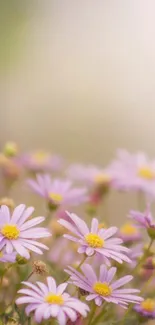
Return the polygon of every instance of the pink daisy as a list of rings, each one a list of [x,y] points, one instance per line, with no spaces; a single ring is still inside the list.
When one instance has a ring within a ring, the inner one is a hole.
[[[66,220],[60,219],[58,222],[66,228],[75,235],[75,237],[67,234],[64,235],[64,237],[72,241],[76,242],[80,244],[78,251],[78,253],[84,253],[89,256],[91,256],[96,253],[102,254],[106,260],[113,259],[122,264],[122,261],[131,262],[129,258],[122,252],[129,253],[129,249],[125,247],[120,245],[123,241],[119,238],[111,238],[115,234],[116,234],[119,229],[115,227],[111,227],[107,229],[102,229],[104,228],[99,229],[99,224],[97,219],[95,218],[92,219],[91,228],[90,230],[85,222],[76,215],[72,213],[71,214],[67,212],[69,219],[70,217],[70,222]]]
[[[24,154],[19,157],[19,161],[21,164],[23,166],[28,170],[32,172],[57,171],[59,171],[62,167],[62,162],[63,164],[62,158],[56,155],[51,155],[50,153],[43,150],[35,150],[37,151],[29,152]]]
[[[149,206],[149,204],[145,212],[144,213],[137,211],[133,211],[135,210],[130,211],[130,218],[131,218],[138,223],[137,224],[142,228],[145,228],[147,231],[149,235],[152,239],[155,239],[155,220],[153,219]]]
[[[155,299],[149,298],[145,299],[145,300],[140,303],[142,304],[135,305],[134,309],[142,316],[146,319],[146,318],[155,319]]]
[[[86,301],[95,300],[96,305],[100,306],[105,301],[111,303],[117,304],[127,309],[128,303],[139,303],[144,300],[140,297],[133,294],[141,292],[137,289],[130,289],[132,288],[124,289],[118,289],[129,282],[134,278],[130,275],[125,276],[113,282],[113,278],[116,274],[117,268],[113,267],[108,270],[103,263],[100,267],[100,272],[98,278],[90,264],[84,264],[81,267],[83,274],[71,267],[68,267],[69,270],[65,270],[70,276],[70,280],[69,282],[82,289],[89,293],[87,297],[86,296]]]
[[[48,237],[51,235],[46,228],[40,227],[36,227],[36,225],[41,223],[46,218],[42,217],[37,217],[26,221],[32,214],[35,208],[31,207],[26,208],[25,204],[21,204],[16,207],[11,216],[9,210],[7,206],[3,205],[0,209],[0,251],[3,247],[7,254],[12,254],[14,250],[20,255],[28,259],[30,258],[29,250],[39,254],[43,254],[41,249],[49,249],[44,244],[37,242],[36,238],[37,239]]]
[[[67,171],[67,176],[73,180],[84,182],[89,186],[97,187],[103,185],[107,185],[111,184],[112,178],[111,179],[111,174],[105,169],[97,167],[98,166],[90,165],[86,166],[81,164],[74,164],[70,166]]]
[[[111,163],[107,169],[112,176],[114,180],[114,187],[120,190],[134,190],[141,191],[147,194],[154,196],[155,194],[155,161],[150,161],[148,157],[142,152],[139,152],[135,154],[130,153],[125,150],[118,150],[116,159]]]
[[[75,298],[71,297],[68,293],[64,292],[68,284],[69,283],[62,283],[57,288],[54,278],[50,277],[47,277],[47,285],[41,282],[36,282],[36,285],[29,282],[22,282],[29,288],[19,290],[18,292],[24,295],[16,300],[16,304],[28,304],[25,310],[28,316],[33,310],[34,314],[35,322],[39,323],[44,320],[51,318],[57,318],[59,325],[66,325],[68,318],[73,322],[75,322],[79,315],[79,313],[82,317],[86,317],[89,310],[89,308],[86,304]]]
[[[61,206],[70,206],[68,205],[74,206],[78,205],[87,201],[87,192],[86,188],[75,188],[72,186],[72,182],[65,180],[56,179],[52,180],[49,175],[36,175],[36,180],[30,179],[28,180],[28,184],[32,190],[38,194],[39,195],[46,199],[52,209],[55,209]]]
[[[129,223],[126,223],[120,227],[119,232],[119,236],[123,241],[125,243],[133,243],[133,242],[141,240],[142,237],[140,231],[139,233],[139,229],[133,224],[128,222]]]

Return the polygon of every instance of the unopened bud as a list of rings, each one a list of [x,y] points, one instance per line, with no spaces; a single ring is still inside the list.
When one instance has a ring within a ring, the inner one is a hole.
[[[12,142],[7,142],[4,147],[3,151],[6,157],[12,157],[16,156],[18,152],[18,148],[16,143]]]
[[[15,205],[14,201],[13,200],[13,199],[5,197],[1,198],[0,199],[0,206],[5,205],[9,208],[12,209],[14,209]]]
[[[22,256],[18,254],[17,254],[16,258],[16,262],[20,265],[24,265],[27,264],[28,260]]]
[[[144,269],[150,270],[154,270],[155,268],[155,259],[151,258],[153,257],[148,257],[146,261],[143,266]]]
[[[49,273],[48,270],[48,269],[45,263],[41,261],[37,260],[39,261],[34,261],[33,264],[33,273],[40,274],[38,275],[43,275],[43,276]]]
[[[155,238],[155,226],[152,226],[148,228],[147,231],[150,238],[154,240]]]

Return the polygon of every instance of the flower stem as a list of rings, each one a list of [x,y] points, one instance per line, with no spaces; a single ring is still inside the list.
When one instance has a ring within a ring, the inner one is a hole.
[[[95,313],[97,306],[94,302],[94,306],[93,306],[88,319],[88,325],[90,325],[92,321],[94,314],[95,316]]]
[[[31,276],[32,276],[34,272],[32,271],[25,280],[26,281],[28,281]]]
[[[107,311],[106,310],[102,308],[101,312],[92,320],[92,323],[90,319],[90,323],[87,324],[91,325],[89,324],[93,325],[96,325],[100,319],[101,319],[104,314],[107,315]]]
[[[84,257],[77,267],[74,269],[78,271],[83,264],[87,258],[87,257],[85,254]],[[66,279],[65,278],[64,282],[68,281],[68,280],[70,277],[70,275],[68,275]]]

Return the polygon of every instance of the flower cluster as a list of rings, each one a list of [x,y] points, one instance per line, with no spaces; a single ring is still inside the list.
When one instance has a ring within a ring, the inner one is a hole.
[[[75,325],[93,325],[106,324],[125,325],[130,318],[130,325],[141,324],[155,318],[155,252],[154,248],[155,234],[155,223],[152,212],[152,206],[155,196],[155,160],[150,160],[145,154],[140,152],[133,154],[129,153],[125,150],[118,150],[116,157],[108,166],[100,167],[93,165],[73,164],[68,166],[61,157],[42,150],[38,150],[22,153],[15,142],[9,142],[4,145],[0,154],[1,195],[0,200],[0,283],[1,287],[0,316],[2,323],[9,324],[13,321],[16,325],[27,324],[33,325],[37,323],[44,324]],[[122,204],[124,199],[123,193],[132,192],[143,200],[137,200],[138,209],[129,209],[128,218],[120,226],[117,220],[118,212],[115,205],[114,216],[108,216],[104,209],[107,204],[114,206],[111,202],[111,192],[116,192],[121,196]],[[20,203],[24,190],[26,200],[37,202],[36,210],[41,210],[41,216],[34,215],[35,211],[34,207],[23,204],[16,204],[16,198],[12,189],[15,182],[18,189]],[[32,192],[38,197],[38,201],[33,197]],[[144,243],[147,235],[148,243]]]

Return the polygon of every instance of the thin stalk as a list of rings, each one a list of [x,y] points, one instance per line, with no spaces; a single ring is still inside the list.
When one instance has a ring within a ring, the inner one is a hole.
[[[88,257],[84,255],[84,257],[80,263],[80,264],[74,269],[78,271],[83,264],[87,258]],[[64,282],[68,281],[68,280],[70,277],[70,275],[68,275],[66,279],[65,278]]]
[[[102,309],[100,313],[92,320],[93,321],[88,324],[91,325],[89,324],[94,325],[96,325],[97,324],[100,319],[101,321],[101,319],[105,313],[105,317],[107,314],[109,312],[104,309]]]
[[[33,274],[35,272],[32,271],[24,281],[28,281]]]
[[[97,306],[94,302],[94,305],[90,313],[88,320],[88,324],[86,325],[90,325],[93,319],[93,315],[94,317],[96,310]]]

